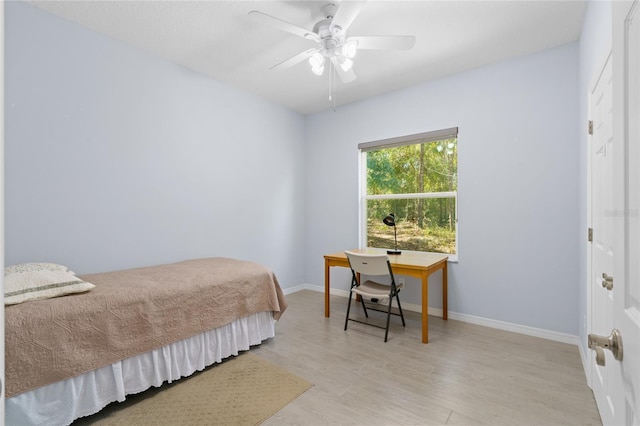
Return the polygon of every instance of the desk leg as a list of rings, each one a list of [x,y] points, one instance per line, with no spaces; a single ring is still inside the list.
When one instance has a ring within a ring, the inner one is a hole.
[[[448,320],[448,266],[448,262],[445,261],[442,274],[442,286],[443,300],[442,304],[443,308],[443,320]]]
[[[422,343],[428,343],[428,274],[425,270],[422,274]]]
[[[330,317],[330,269],[329,262],[326,258],[325,261],[325,317]]]

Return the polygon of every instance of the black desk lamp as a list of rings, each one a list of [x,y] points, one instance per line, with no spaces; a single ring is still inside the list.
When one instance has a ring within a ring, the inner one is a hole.
[[[402,252],[397,249],[397,233],[396,226],[395,217],[394,213],[391,213],[383,219],[383,223],[387,225],[388,226],[393,226],[394,228],[394,239],[395,243],[394,246],[394,250],[387,250],[387,254],[402,254],[400,253]]]

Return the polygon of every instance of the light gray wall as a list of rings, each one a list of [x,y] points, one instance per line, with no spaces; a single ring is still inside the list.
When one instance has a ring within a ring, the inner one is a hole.
[[[457,126],[459,130],[459,262],[450,265],[449,311],[576,335],[578,331],[578,242],[580,238],[576,224],[578,216],[579,160],[577,154],[578,44],[573,43],[551,50],[445,78],[308,117],[306,130],[308,175],[307,192],[307,282],[322,286],[324,274],[322,255],[358,245],[358,143]],[[408,287],[403,296],[404,301],[420,304],[419,283],[407,280]],[[333,268],[332,286],[348,289],[349,275],[341,268]],[[439,285],[431,285],[430,306],[440,307],[440,280],[434,280]]]
[[[580,343],[584,353],[588,353],[587,344],[587,321],[588,299],[587,294],[589,286],[587,271],[587,255],[590,247],[586,240],[586,230],[588,226],[587,215],[587,179],[588,139],[586,124],[588,120],[588,95],[596,73],[600,71],[605,57],[611,48],[612,38],[612,6],[610,2],[598,1],[589,1],[579,44],[579,56],[580,60],[579,73],[579,115],[578,126],[579,138],[578,142],[579,176],[580,185],[579,192],[579,213],[578,230],[580,237],[580,260],[578,272],[580,285],[578,298],[579,308],[579,329]]]
[[[95,272],[212,256],[234,257],[264,263],[275,271],[283,287],[300,284],[304,277],[303,253],[305,209],[304,194],[304,117],[297,114],[59,18],[22,2],[6,2],[5,47],[5,176],[6,264],[34,261],[50,261],[65,264],[79,273]]]

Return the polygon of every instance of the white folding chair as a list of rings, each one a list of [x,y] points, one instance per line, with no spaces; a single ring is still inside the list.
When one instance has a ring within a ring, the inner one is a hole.
[[[390,315],[396,315],[401,317],[403,326],[405,326],[405,322],[398,294],[403,287],[403,284],[397,285],[395,279],[388,256],[385,254],[364,254],[347,251],[345,251],[352,271],[352,282],[350,290],[347,312],[344,329],[346,332],[349,320],[380,328],[385,329],[385,336],[384,341],[387,342],[390,319]],[[365,298],[379,299],[388,298],[388,305],[386,311],[370,307],[369,309],[387,313],[386,327],[384,327],[371,323],[349,318],[352,298],[354,293],[359,295],[365,315],[368,319],[368,314],[364,299]],[[389,284],[368,280],[360,283],[362,274],[368,277],[380,277],[384,276],[390,279]],[[392,301],[395,296],[398,305],[399,313],[391,312]]]

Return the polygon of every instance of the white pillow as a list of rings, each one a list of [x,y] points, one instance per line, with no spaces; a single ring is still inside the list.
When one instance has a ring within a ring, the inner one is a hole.
[[[5,306],[22,303],[28,301],[52,298],[68,294],[90,291],[95,285],[81,280],[65,266],[52,263],[29,263],[10,266],[5,269],[4,284]]]

